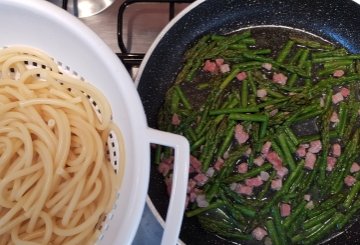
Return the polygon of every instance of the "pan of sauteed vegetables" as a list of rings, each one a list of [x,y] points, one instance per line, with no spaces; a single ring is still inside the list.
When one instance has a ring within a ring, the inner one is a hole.
[[[310,244],[360,244],[360,234],[360,113],[360,5],[351,0],[289,0],[285,1],[265,0],[204,0],[195,2],[182,12],[163,30],[148,52],[142,65],[136,82],[150,126],[185,136],[190,143],[190,166],[186,207],[180,238],[184,244],[263,244],[267,245]],[[150,203],[161,220],[165,216],[173,177],[173,148],[157,145],[152,148],[152,169],[149,191]]]

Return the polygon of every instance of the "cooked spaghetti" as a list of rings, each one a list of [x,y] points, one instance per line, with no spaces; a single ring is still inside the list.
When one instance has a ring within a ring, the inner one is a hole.
[[[120,130],[111,120],[111,108],[103,94],[90,84],[60,69],[57,63],[45,53],[28,47],[9,47],[0,50],[0,244],[94,244],[100,232],[101,224],[105,216],[112,208],[121,180],[124,164],[124,147]],[[117,159],[110,161],[114,154],[109,155],[108,141],[115,139],[117,143],[115,151]]]

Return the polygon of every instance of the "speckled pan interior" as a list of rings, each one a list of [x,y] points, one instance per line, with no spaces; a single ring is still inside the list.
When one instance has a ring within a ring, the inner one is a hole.
[[[171,85],[182,64],[182,55],[189,45],[199,37],[207,33],[229,33],[243,28],[262,25],[270,25],[291,27],[306,31],[343,46],[351,52],[360,53],[360,5],[350,0],[288,0],[284,1],[270,0],[207,0],[194,8],[177,21],[159,41],[145,65],[139,81],[138,90],[144,106],[149,125],[156,128],[156,123],[159,109],[162,105],[165,92]],[[202,230],[195,219],[185,219],[182,227],[181,238],[186,244],[232,244]],[[152,167],[151,179],[149,189],[150,198],[161,215],[165,216],[167,205],[167,196],[161,176],[157,173],[156,168]],[[328,244],[341,245],[360,244],[360,223],[356,223],[349,230],[325,243]]]

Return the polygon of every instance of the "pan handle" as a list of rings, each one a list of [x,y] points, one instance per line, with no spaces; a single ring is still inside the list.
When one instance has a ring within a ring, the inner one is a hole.
[[[190,154],[189,149],[189,144],[186,138],[182,136],[150,128],[148,130],[149,142],[174,148],[175,155],[174,156],[174,170],[171,194],[169,205],[167,212],[166,220],[161,245],[173,245],[177,243],[179,235],[185,208],[186,195],[189,170],[189,158]]]

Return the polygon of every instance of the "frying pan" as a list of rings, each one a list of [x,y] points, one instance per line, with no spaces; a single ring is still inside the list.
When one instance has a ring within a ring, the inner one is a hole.
[[[236,31],[242,28],[264,25],[284,26],[299,29],[314,34],[334,43],[341,45],[351,52],[360,52],[360,5],[350,0],[288,0],[284,1],[274,0],[201,0],[195,2],[177,16],[159,35],[146,55],[140,68],[139,75],[136,81],[149,125],[156,128],[158,112],[164,100],[165,93],[172,84],[177,73],[181,68],[183,54],[190,44],[204,34],[213,33],[224,34]],[[184,218],[180,239],[187,244],[227,244],[224,240],[202,230],[195,219]],[[161,220],[165,216],[168,199],[162,178],[157,172],[156,167],[152,166],[149,193],[151,204],[156,208],[155,213]],[[355,223],[350,229],[327,242],[327,244],[360,244],[360,232],[359,223]]]

